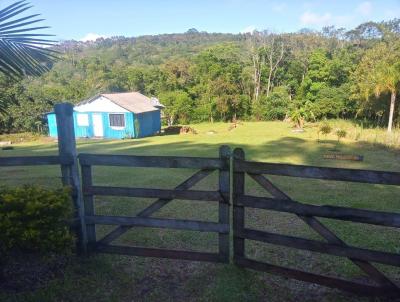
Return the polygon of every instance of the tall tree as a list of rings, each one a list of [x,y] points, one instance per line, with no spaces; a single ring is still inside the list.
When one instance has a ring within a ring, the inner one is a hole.
[[[399,91],[400,79],[400,42],[397,40],[390,43],[386,42],[381,42],[370,49],[366,51],[355,72],[355,78],[357,82],[357,92],[367,101],[373,93],[377,98],[382,94],[386,93],[390,94],[390,100],[388,122],[387,131],[392,132],[393,120],[396,102],[396,95]]]

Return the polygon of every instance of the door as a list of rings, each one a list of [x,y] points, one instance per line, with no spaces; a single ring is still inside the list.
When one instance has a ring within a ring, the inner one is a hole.
[[[93,133],[95,137],[103,137],[104,135],[103,126],[102,115],[100,114],[93,114],[92,118],[93,120]]]

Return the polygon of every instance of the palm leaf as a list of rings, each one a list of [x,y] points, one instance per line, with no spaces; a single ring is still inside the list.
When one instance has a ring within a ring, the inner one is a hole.
[[[7,76],[14,77],[20,77],[26,75],[31,75],[38,76],[49,70],[49,66],[57,57],[57,52],[46,47],[53,46],[56,41],[45,38],[53,35],[38,33],[34,31],[50,28],[47,26],[39,26],[31,27],[32,24],[43,21],[45,19],[38,19],[39,14],[35,14],[22,17],[20,15],[31,7],[26,0],[22,0],[10,5],[0,11],[0,71]]]

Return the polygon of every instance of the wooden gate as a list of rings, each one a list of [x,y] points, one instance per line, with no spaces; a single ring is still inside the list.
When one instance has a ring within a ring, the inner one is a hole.
[[[157,156],[96,155],[92,154],[79,154],[82,176],[82,186],[84,206],[84,219],[88,250],[110,253],[124,254],[140,256],[159,257],[190,260],[221,262],[229,262],[229,237],[230,227],[229,218],[230,150],[228,146],[221,146],[219,158],[183,157]],[[114,245],[110,243],[132,228],[138,226],[143,227],[162,228],[208,232],[215,232],[219,234],[219,253],[198,252]],[[178,168],[199,169],[199,171],[171,190],[123,187],[97,186],[92,183],[92,169],[94,165],[109,166],[138,167],[167,168]],[[214,201],[219,203],[219,222],[210,222],[191,220],[154,218],[150,216],[174,199],[205,201]],[[153,198],[158,199],[134,217],[130,217],[95,215],[93,196],[97,195]],[[209,175],[215,170],[219,170],[219,189],[215,191],[188,190],[194,185]],[[115,229],[102,238],[97,240],[95,226],[96,224],[117,225]]]
[[[272,183],[264,174],[306,178],[390,185],[400,185],[400,173],[331,168],[256,162],[245,161],[245,156],[242,149],[235,149],[233,156],[233,211],[234,261],[237,265],[261,271],[265,271],[295,279],[340,289],[362,295],[379,295],[400,296],[400,289],[396,284],[369,262],[373,262],[400,267],[400,254],[388,253],[349,246],[343,241],[331,230],[319,221],[316,217],[332,218],[333,219],[400,228],[400,214],[331,206],[318,206],[301,203],[293,200]],[[378,284],[377,286],[364,284],[321,275],[258,261],[246,257],[245,250],[245,239],[332,255],[346,257],[368,275],[371,280]],[[284,235],[256,230],[245,227],[245,207],[260,209],[264,209],[295,214],[317,233],[326,240],[325,242]],[[259,197],[245,195],[245,177],[246,173],[274,197],[273,198]]]

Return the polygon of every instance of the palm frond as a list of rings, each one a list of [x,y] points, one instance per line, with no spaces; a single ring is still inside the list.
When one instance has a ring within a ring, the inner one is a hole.
[[[0,71],[7,76],[14,77],[20,77],[26,75],[31,75],[38,76],[49,70],[49,66],[57,57],[58,52],[47,48],[54,45],[56,41],[45,38],[53,35],[38,33],[34,31],[50,28],[47,26],[37,26],[31,27],[32,24],[43,21],[45,19],[38,19],[39,14],[34,14],[23,17],[19,15],[32,7],[26,0],[22,0],[10,5],[0,11]]]

